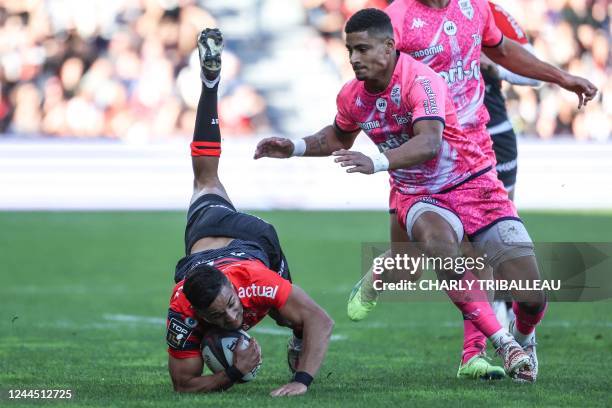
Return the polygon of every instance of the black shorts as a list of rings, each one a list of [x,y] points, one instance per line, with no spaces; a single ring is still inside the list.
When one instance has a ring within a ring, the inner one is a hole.
[[[503,183],[505,188],[508,189],[514,186],[516,182],[517,170],[517,139],[514,132],[511,128],[510,130],[491,136],[493,143],[493,147],[496,157],[496,169],[498,177]]]
[[[281,247],[275,228],[270,224],[258,217],[237,211],[232,204],[222,197],[215,194],[205,194],[197,199],[189,208],[185,233],[185,251],[188,256],[192,247],[199,240],[206,237],[223,236],[241,240],[254,242],[263,249],[269,260],[270,268],[286,278],[290,280],[289,268]]]

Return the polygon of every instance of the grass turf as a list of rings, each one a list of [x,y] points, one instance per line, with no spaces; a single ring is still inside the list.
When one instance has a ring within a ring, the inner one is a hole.
[[[7,400],[7,389],[72,389],[76,397],[63,403],[73,406],[181,406],[196,404],[203,406],[406,406],[411,403],[420,406],[611,406],[612,342],[612,303],[552,304],[539,332],[540,377],[536,385],[519,385],[508,380],[492,383],[455,380],[462,338],[462,327],[458,311],[449,303],[381,303],[367,321],[354,325],[345,316],[346,297],[359,275],[361,242],[387,239],[387,214],[370,212],[280,212],[258,213],[277,226],[295,281],[312,295],[335,318],[337,340],[332,342],[324,365],[314,386],[304,398],[274,400],[267,393],[289,379],[284,355],[287,337],[272,330],[253,331],[263,348],[264,364],[257,379],[249,384],[236,386],[226,393],[207,395],[178,395],[171,391],[166,365],[164,326],[175,261],[181,256],[184,214],[171,212],[59,213],[0,213],[0,401],[10,406],[38,404],[42,401]],[[535,241],[610,241],[612,214],[548,213],[523,213],[523,217]],[[267,318],[260,326],[273,330],[273,324]]]

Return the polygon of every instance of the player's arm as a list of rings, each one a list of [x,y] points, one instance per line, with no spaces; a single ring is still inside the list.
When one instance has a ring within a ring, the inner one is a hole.
[[[168,362],[169,371],[174,390],[178,392],[209,392],[226,389],[232,386],[233,383],[224,371],[215,374],[202,376],[203,364],[203,359],[198,357],[181,359],[176,358],[170,355]]]
[[[319,306],[299,287],[293,285],[290,295],[284,305],[278,309],[279,314],[294,327],[301,327],[303,332],[303,339],[302,348],[296,374],[293,381],[273,391],[271,396],[281,396],[300,395],[307,391],[307,383],[317,374],[327,351],[334,322],[324,310]]]
[[[294,156],[322,157],[331,155],[335,151],[341,149],[350,149],[352,146],[360,130],[349,132],[342,131],[338,126],[334,124],[326,127],[314,134],[301,139],[296,140],[295,142],[287,138],[273,137],[264,139],[258,143],[254,157],[255,160],[263,157],[278,158],[288,158]]]
[[[234,350],[234,359],[232,367],[228,369],[214,374],[206,375],[202,375],[203,369],[203,361],[200,356],[180,359],[169,355],[168,365],[170,375],[175,392],[210,392],[228,389],[233,385],[235,381],[243,376],[243,374],[249,372],[261,362],[261,352],[259,346],[253,338],[246,349]]]
[[[256,160],[262,157],[281,158],[287,158],[293,156],[301,156],[318,157],[329,156],[334,152],[338,150],[351,148],[360,130],[359,126],[352,120],[347,102],[350,99],[348,95],[349,89],[346,84],[336,98],[337,112],[333,125],[327,126],[316,133],[301,139],[294,141],[284,138],[280,138],[276,137],[264,139],[258,145],[254,157]]]
[[[503,67],[496,64],[488,58],[485,54],[481,54],[480,62],[481,70],[486,71],[492,76],[500,80],[503,80],[513,85],[539,87],[542,83],[541,81],[523,76],[510,71]]]
[[[497,66],[499,74],[500,79],[504,80],[513,85],[526,86],[537,87],[541,86],[542,82],[536,79],[520,75],[507,69],[502,66]],[[532,46],[528,43],[526,44],[521,44],[522,48],[523,48],[532,54],[534,54],[534,50]]]
[[[569,91],[576,93],[579,98],[578,109],[595,97],[597,93],[597,88],[589,81],[581,77],[575,76],[541,60],[520,45],[515,41],[504,37],[499,45],[492,47],[483,46],[483,51],[491,60],[512,72],[523,76],[547,82],[556,84]]]
[[[392,170],[411,167],[425,162],[435,157],[440,149],[444,125],[441,120],[433,119],[423,119],[413,124],[413,130],[414,136],[407,142],[398,147],[376,155],[368,156],[358,151],[340,150],[333,153],[336,157],[335,162],[339,163],[343,167],[349,167],[346,173],[355,173],[372,174],[379,171],[386,170]]]

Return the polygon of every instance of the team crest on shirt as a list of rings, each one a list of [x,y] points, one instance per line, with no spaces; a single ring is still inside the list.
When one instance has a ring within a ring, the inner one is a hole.
[[[455,36],[457,32],[457,28],[456,24],[452,21],[449,20],[445,22],[443,26],[444,32],[449,36]]]
[[[376,109],[382,113],[386,112],[387,106],[387,101],[383,98],[378,98],[376,101]]]
[[[390,94],[390,97],[393,103],[395,103],[398,107],[400,106],[401,96],[401,88],[399,84],[397,84],[393,86],[393,87]]]
[[[474,14],[474,10],[470,0],[459,0],[459,4],[460,10],[464,16],[470,20],[473,18]]]

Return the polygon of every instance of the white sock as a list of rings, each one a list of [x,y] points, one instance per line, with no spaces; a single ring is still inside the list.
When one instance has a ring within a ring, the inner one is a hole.
[[[493,344],[496,349],[500,347],[504,344],[511,341],[515,340],[514,338],[506,329],[502,328],[492,335],[490,338]]]
[[[512,334],[517,341],[521,346],[523,346],[529,343],[535,334],[535,330],[531,332],[532,333],[526,335],[517,330],[516,325],[515,323],[512,328]]]

